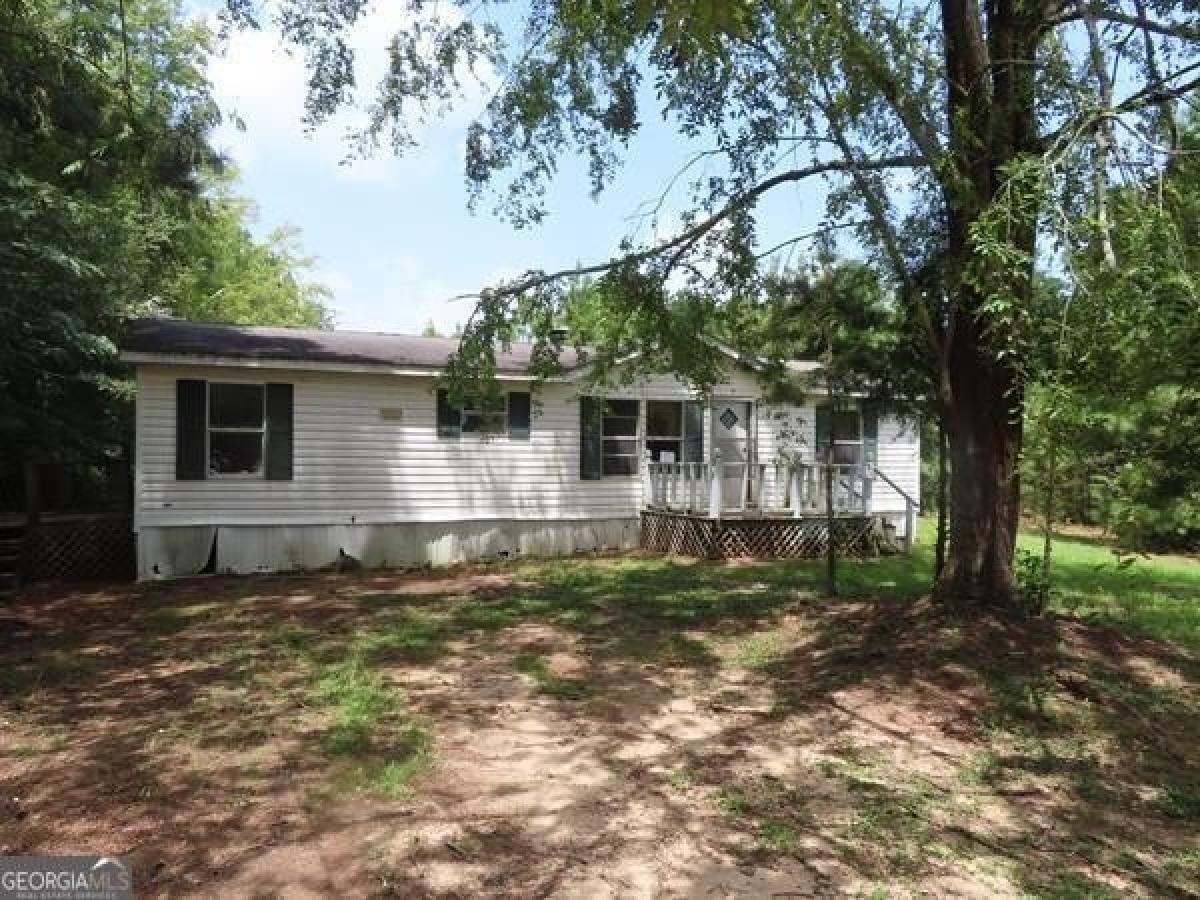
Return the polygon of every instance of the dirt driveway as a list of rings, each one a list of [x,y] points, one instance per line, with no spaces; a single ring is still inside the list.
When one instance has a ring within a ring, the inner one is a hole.
[[[423,575],[245,578],[30,593],[0,614],[8,637],[0,654],[0,853],[117,852],[133,858],[140,895],[477,897],[827,896],[1188,895],[1199,878],[1196,660],[1176,647],[1055,619],[1032,626],[950,617],[921,600],[885,598],[818,601],[795,566],[706,566],[634,558],[533,564]]]

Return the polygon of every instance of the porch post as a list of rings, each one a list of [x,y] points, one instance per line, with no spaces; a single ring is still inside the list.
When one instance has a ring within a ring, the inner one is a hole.
[[[649,451],[647,450],[643,452],[642,482],[643,496],[643,506],[652,508],[655,504],[655,488],[654,479],[651,469],[651,459]]]
[[[801,466],[794,463],[790,470],[790,488],[792,508],[792,513],[794,518],[801,518],[804,504],[802,493],[802,485]]]
[[[721,456],[719,448],[714,448],[712,452],[713,463],[711,473],[709,509],[709,516],[713,518],[720,518],[722,503],[722,471]]]
[[[906,553],[911,553],[914,544],[916,523],[916,519],[914,505],[911,499],[906,496],[905,527],[904,549]]]

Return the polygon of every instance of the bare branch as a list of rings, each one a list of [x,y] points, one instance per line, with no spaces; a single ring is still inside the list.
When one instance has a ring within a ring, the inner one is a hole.
[[[778,243],[766,250],[754,255],[756,261],[764,259],[783,249],[815,238],[833,231],[869,226],[873,223],[869,220],[855,220],[849,222],[825,225],[818,229],[798,235]]]
[[[754,205],[760,197],[777,187],[821,175],[922,167],[926,165],[924,158],[918,155],[898,155],[874,160],[837,159],[787,171],[765,180],[732,199],[721,209],[667,241],[655,246],[609,259],[592,265],[563,269],[547,273],[532,273],[523,279],[480,292],[456,295],[452,300],[488,298],[492,299],[515,296],[565,278],[606,272],[623,265],[635,265],[694,244],[724,220],[740,210]]]
[[[1200,75],[1180,84],[1172,85],[1173,80],[1200,70],[1200,61],[1168,74],[1162,78],[1147,85],[1125,98],[1109,109],[1099,111],[1087,117],[1073,120],[1042,137],[1040,143],[1046,152],[1070,137],[1072,142],[1100,127],[1106,121],[1118,116],[1165,104],[1185,97],[1200,87]]]
[[[1112,241],[1108,213],[1108,167],[1113,138],[1112,120],[1106,117],[1097,127],[1095,133],[1095,159],[1092,173],[1095,214],[1104,264],[1111,270],[1117,269],[1117,262]],[[1112,107],[1112,86],[1109,79],[1097,19],[1089,14],[1084,17],[1089,41],[1089,60],[1096,86],[1100,107],[1105,110]]]
[[[1183,40],[1195,41],[1200,40],[1200,27],[1189,23],[1167,22],[1149,19],[1140,9],[1138,15],[1131,15],[1115,10],[1092,8],[1091,6],[1077,9],[1047,21],[1047,26],[1051,28],[1083,21],[1090,17],[1099,22],[1130,26],[1146,32]]]
[[[1121,101],[1114,109],[1116,114],[1133,112],[1177,99],[1190,93],[1200,86],[1200,77],[1194,78],[1182,84],[1173,86],[1169,84],[1175,79],[1200,69],[1200,61],[1168,74],[1158,81],[1150,84]]]
[[[1161,70],[1158,61],[1158,53],[1150,31],[1141,28],[1147,70],[1153,79],[1162,82]],[[1167,102],[1163,107],[1162,113],[1163,123],[1168,135],[1168,143],[1173,153],[1178,147],[1179,141],[1178,128],[1172,102]],[[1145,5],[1145,0],[1135,0],[1135,7],[1140,18],[1146,18]]]

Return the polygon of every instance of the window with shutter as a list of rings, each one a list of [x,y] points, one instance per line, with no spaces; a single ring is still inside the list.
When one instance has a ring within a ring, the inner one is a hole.
[[[176,479],[181,480],[200,480],[229,477],[264,477],[270,480],[291,480],[293,475],[293,385],[286,383],[259,384],[179,379],[176,392]]]
[[[526,440],[530,437],[531,399],[529,392],[510,392],[493,399],[482,401],[468,401],[462,408],[451,405],[447,389],[438,389],[437,394],[437,434],[443,438],[458,438],[465,434],[502,435],[507,433],[511,439]]]

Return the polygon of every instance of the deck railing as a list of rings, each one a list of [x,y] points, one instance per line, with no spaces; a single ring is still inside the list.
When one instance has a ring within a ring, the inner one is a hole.
[[[790,516],[800,517],[824,514],[826,510],[826,463],[763,463],[723,462],[718,460],[710,463],[649,462],[644,466],[643,503],[645,508],[701,515],[716,518],[728,515]],[[867,514],[874,469],[869,466],[833,464],[831,468],[835,514]]]

